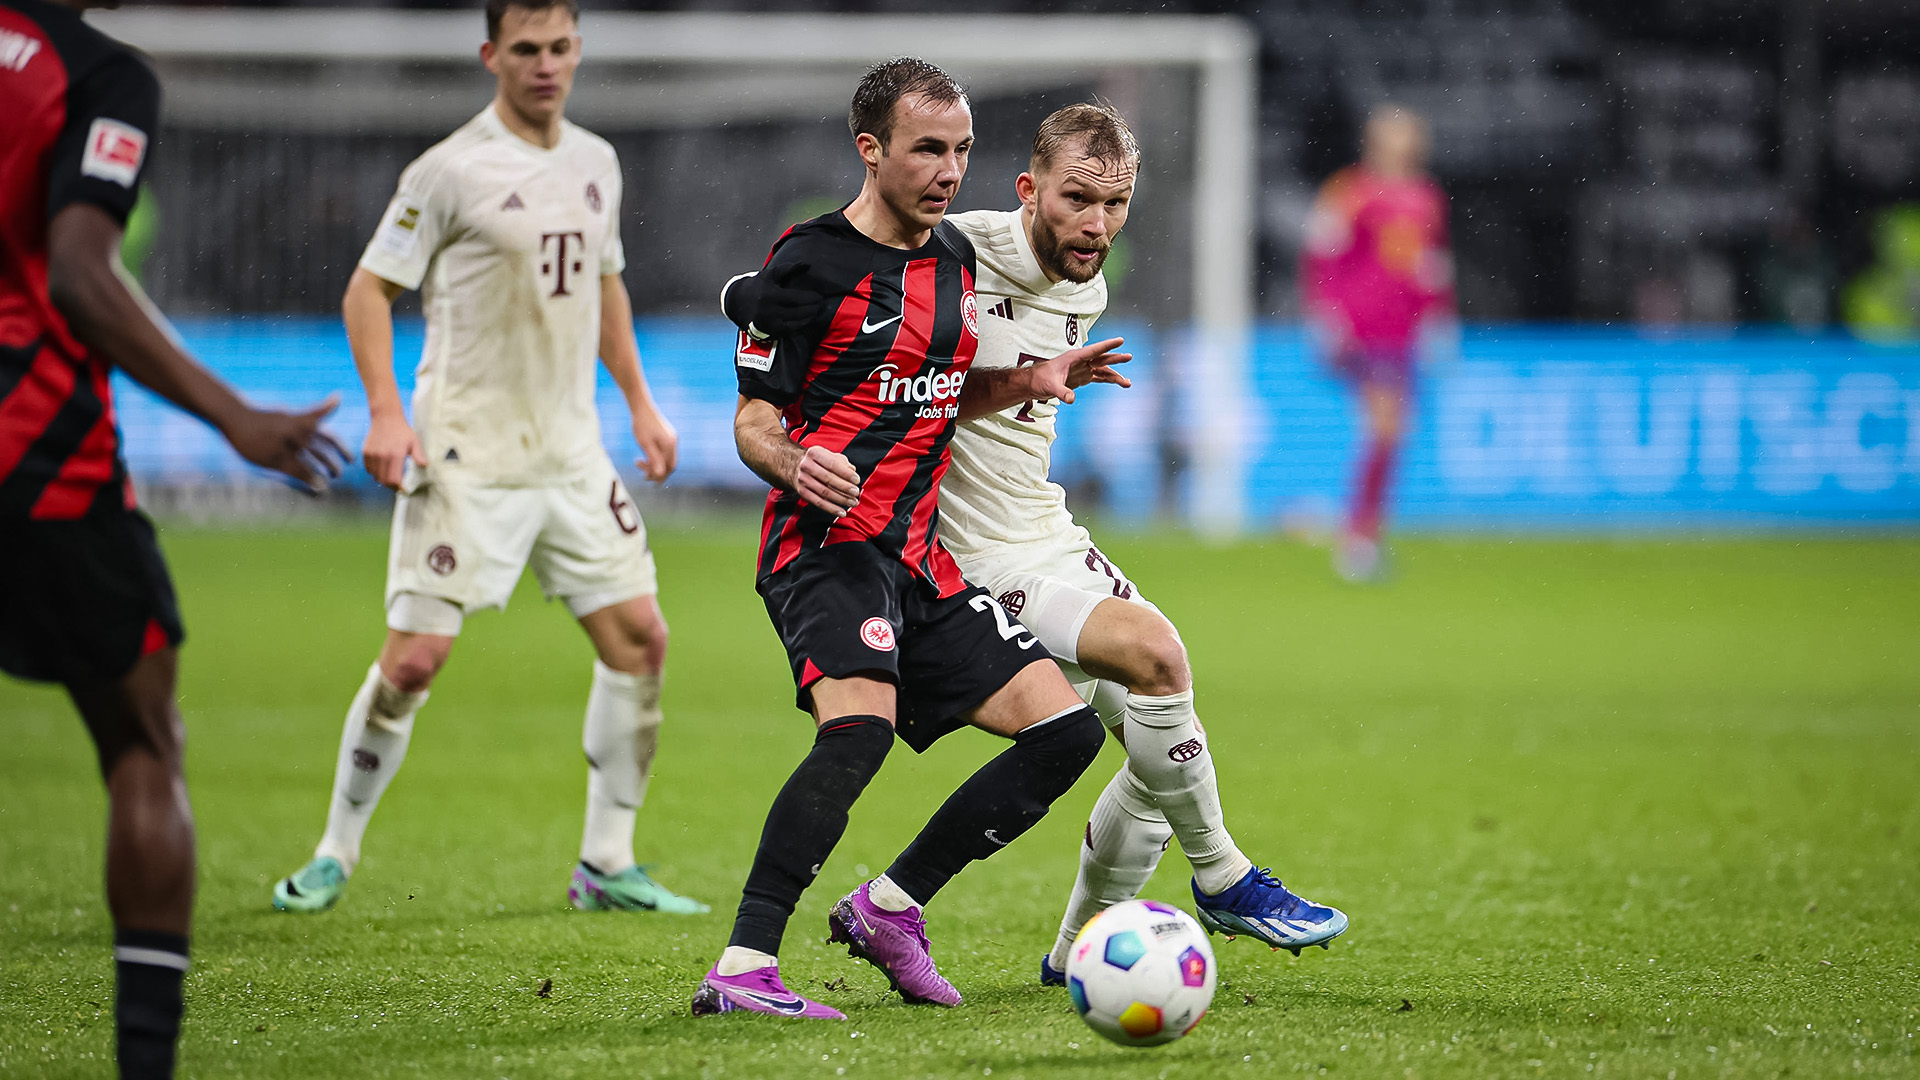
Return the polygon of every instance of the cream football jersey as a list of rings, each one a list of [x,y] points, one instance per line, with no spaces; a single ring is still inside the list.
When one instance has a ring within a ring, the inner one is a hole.
[[[603,453],[594,398],[600,315],[600,278],[625,268],[618,222],[622,186],[616,153],[606,141],[568,122],[551,151],[530,143],[509,132],[491,106],[409,165],[360,266],[386,280],[422,291],[428,331],[417,370],[412,419],[433,476],[499,484],[532,484],[577,472]]]
[[[1048,480],[1058,404],[1051,401],[1030,403],[959,424],[951,440],[951,464],[940,489],[941,537],[951,552],[961,559],[991,554],[996,546],[1056,539],[1076,528],[1067,510],[1064,489]],[[1019,211],[973,211],[949,216],[973,243],[977,257],[976,295],[979,313],[979,343],[974,369],[1011,368],[1048,359],[1088,341],[1092,325],[1104,311],[1108,296],[1102,275],[1086,283],[1049,280],[1036,260]]]

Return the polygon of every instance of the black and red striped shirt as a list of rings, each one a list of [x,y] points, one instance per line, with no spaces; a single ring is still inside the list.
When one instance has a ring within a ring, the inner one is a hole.
[[[843,542],[870,542],[947,597],[966,588],[957,565],[938,539],[938,486],[949,465],[949,441],[957,422],[959,397],[978,345],[974,279],[975,253],[970,241],[952,225],[942,222],[920,248],[901,251],[865,237],[839,210],[794,227],[776,243],[763,272],[805,263],[809,269],[795,286],[810,283],[829,299],[821,316],[808,329],[759,346],[742,334],[735,364],[741,395],[781,407],[790,437],[803,446],[820,446],[846,456],[862,478],[859,503],[841,519],[802,503],[794,492],[777,488],[768,495],[757,573],[763,581],[807,550]]]
[[[66,520],[80,518],[95,508],[131,506],[133,498],[120,455],[106,359],[92,355],[75,337],[48,294],[48,233],[51,220],[73,203],[95,204],[123,223],[135,204],[158,116],[159,85],[148,65],[134,51],[87,26],[73,10],[39,0],[0,0],[0,519]]]

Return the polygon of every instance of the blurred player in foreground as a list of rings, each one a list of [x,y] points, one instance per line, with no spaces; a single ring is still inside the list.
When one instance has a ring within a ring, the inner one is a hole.
[[[292,414],[254,409],[187,355],[119,263],[122,234],[151,154],[159,107],[159,83],[138,54],[81,22],[82,3],[0,0],[0,668],[17,677],[64,685],[94,742],[109,798],[106,895],[115,929],[117,1055],[122,1077],[171,1077],[182,1011],[195,875],[195,835],[182,768],[184,727],[174,699],[177,650],[185,636],[170,578],[150,521],[137,509],[120,450],[109,377],[114,367],[214,427],[249,462],[282,472],[315,493],[338,475],[348,456],[319,426],[334,403]]]
[[[1435,357],[1457,351],[1458,331],[1445,195],[1424,171],[1429,139],[1422,119],[1405,109],[1387,105],[1372,113],[1365,128],[1362,162],[1335,173],[1322,188],[1308,222],[1300,276],[1308,317],[1332,366],[1355,387],[1363,405],[1368,439],[1356,473],[1348,518],[1334,555],[1337,572],[1351,580],[1374,580],[1384,571],[1381,532],[1384,508],[1413,392],[1414,367],[1419,351]]]
[[[1081,702],[1031,634],[984,590],[967,582],[940,540],[938,490],[957,419],[1070,393],[1068,379],[1113,378],[1115,339],[979,377],[969,372],[980,334],[973,245],[944,217],[965,173],[974,133],[965,92],[939,68],[905,57],[870,69],[854,95],[848,122],[866,171],[862,191],[845,208],[793,227],[776,244],[761,274],[811,296],[812,314],[775,338],[743,331],[735,359],[740,392],[735,434],[742,459],[770,484],[756,586],[789,655],[799,706],[814,715],[817,740],[771,806],[727,948],[696,991],[695,1014],[743,1010],[800,1017],[845,1019],[838,1011],[794,994],[781,980],[776,956],[792,910],[844,833],[850,809],[899,737],[916,751],[969,724],[1013,741],[955,791],[885,873],[842,898],[829,914],[830,936],[879,968],[910,1003],[961,1004],[961,994],[934,968],[923,917],[924,905],[969,863],[988,857],[1032,827],[1097,757],[1103,736],[1095,713]]]
[[[386,594],[388,635],[346,717],[326,829],[310,863],[275,886],[275,907],[313,912],[333,905],[354,869],[370,816],[403,760],[415,719],[469,612],[503,607],[529,563],[547,595],[564,599],[598,653],[583,727],[589,774],[585,831],[569,894],[576,908],[705,912],[707,906],[669,892],[636,865],[631,846],[662,719],[659,701],[667,640],[645,528],[602,445],[594,398],[596,354],[625,395],[648,479],[663,482],[674,469],[677,436],[650,398],[635,339],[618,222],[622,177],[612,146],[562,117],[581,51],[574,0],[489,0],[482,59],[498,80],[494,103],[403,171],[395,198],[347,287],[342,313],[372,414],[364,461],[376,480],[397,491]],[[409,427],[393,376],[391,304],[404,289],[422,287],[428,327]]]
[[[1240,852],[1225,827],[1211,755],[1194,711],[1190,666],[1176,628],[1094,544],[1066,507],[1064,489],[1048,480],[1058,407],[1053,401],[1033,401],[963,422],[952,437],[952,467],[940,485],[941,535],[968,579],[986,588],[1038,638],[1128,751],[1129,759],[1108,783],[1089,820],[1077,878],[1054,949],[1041,963],[1041,981],[1063,986],[1068,948],[1087,920],[1110,905],[1134,898],[1152,875],[1170,837],[1177,837],[1195,870],[1192,889],[1200,920],[1212,931],[1253,935],[1280,949],[1325,943],[1348,927],[1344,913],[1302,900]],[[980,271],[977,290],[983,315],[974,373],[1013,370],[1083,342],[1108,303],[1102,266],[1129,213],[1140,152],[1124,120],[1109,107],[1081,103],[1049,115],[1036,133],[1029,169],[1015,181],[1020,210],[963,212],[949,218],[974,244]],[[748,277],[735,282],[723,300],[731,318],[780,326],[805,309],[805,295]]]

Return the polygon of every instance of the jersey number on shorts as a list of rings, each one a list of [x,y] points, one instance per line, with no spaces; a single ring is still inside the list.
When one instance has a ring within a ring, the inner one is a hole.
[[[618,481],[614,481],[610,488],[609,506],[617,525],[624,534],[631,535],[638,532],[640,525],[637,514],[633,510],[630,500],[623,497]]]
[[[999,635],[1003,640],[1012,641],[1024,635],[1030,635],[1017,643],[1022,650],[1033,648],[1039,642],[1032,637],[1024,626],[1012,621],[1000,603],[990,596],[984,595],[975,595],[968,603],[975,610],[985,612],[990,610],[995,618]]]
[[[1115,597],[1125,600],[1131,600],[1133,593],[1132,585],[1121,575],[1097,548],[1090,547],[1085,561],[1087,568],[1091,571],[1103,572],[1113,580],[1112,592]]]

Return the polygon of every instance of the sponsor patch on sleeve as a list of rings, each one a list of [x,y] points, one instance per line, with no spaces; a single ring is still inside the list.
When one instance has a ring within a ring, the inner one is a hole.
[[[124,122],[105,118],[96,118],[90,127],[81,163],[81,175],[109,181],[130,189],[135,186],[148,144],[148,134]]]
[[[375,237],[375,245],[382,251],[401,259],[410,257],[418,243],[422,209],[403,196],[394,199],[387,216]]]
[[[738,335],[738,343],[736,351],[736,363],[738,367],[764,372],[771,370],[777,345],[773,339],[757,341],[742,330]]]

